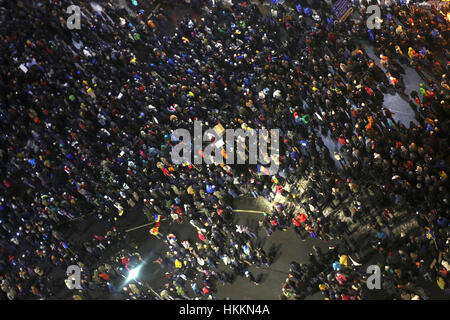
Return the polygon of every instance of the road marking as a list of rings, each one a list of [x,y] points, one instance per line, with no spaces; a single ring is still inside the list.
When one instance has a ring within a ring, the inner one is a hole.
[[[124,231],[127,232],[133,231],[147,226],[149,226],[154,224],[157,222],[153,222],[145,224],[129,229]],[[161,221],[167,220],[167,218],[163,218],[165,219],[161,219]]]
[[[243,213],[241,212],[256,213],[262,214],[266,213],[264,211],[252,210],[244,210],[236,209],[232,211],[234,212]]]

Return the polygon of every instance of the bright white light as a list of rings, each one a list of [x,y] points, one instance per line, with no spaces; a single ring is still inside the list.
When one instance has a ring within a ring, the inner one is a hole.
[[[139,266],[135,268],[130,270],[128,275],[127,282],[128,282],[137,278],[139,274],[140,270],[142,267],[142,265]]]

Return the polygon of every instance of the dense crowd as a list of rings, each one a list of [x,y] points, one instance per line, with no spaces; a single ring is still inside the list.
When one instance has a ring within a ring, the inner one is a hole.
[[[130,212],[141,202],[146,216],[156,224],[189,222],[198,232],[197,241],[179,241],[177,235],[161,234],[156,226],[148,234],[167,242],[168,250],[156,260],[166,272],[166,288],[156,295],[134,283],[127,287],[131,299],[216,299],[217,282],[232,283],[236,276],[248,277],[256,285],[261,280],[249,271],[250,266],[270,267],[272,256],[256,244],[257,231],[234,224],[231,201],[240,196],[261,196],[272,202],[280,193],[287,201],[275,204],[259,224],[268,234],[292,226],[301,238],[340,239],[352,233],[347,220],[335,213],[324,215],[325,206],[340,211],[354,223],[370,223],[374,231],[367,239],[384,258],[382,273],[390,299],[427,299],[430,294],[417,284],[422,278],[449,294],[449,247],[448,166],[449,50],[448,8],[425,10],[411,3],[384,1],[381,7],[384,21],[380,29],[368,30],[364,21],[335,21],[331,7],[324,1],[288,3],[276,6],[274,15],[263,15],[254,3],[235,0],[230,4],[194,2],[201,12],[182,18],[171,33],[171,11],[152,2],[130,1],[127,8],[109,2],[97,11],[87,2],[80,2],[82,29],[67,29],[65,9],[73,3],[65,0],[42,2],[24,0],[0,3],[1,76],[0,151],[1,297],[9,299],[50,299],[64,286],[52,278],[55,268],[64,273],[68,265],[77,264],[83,268],[82,290],[73,293],[75,299],[90,298],[95,291],[117,292],[130,267],[142,261],[131,239],[115,227],[118,219],[134,219]],[[175,143],[172,132],[180,127],[192,131],[194,119],[212,127],[220,123],[224,128],[280,129],[280,168],[275,176],[262,175],[254,165],[219,166],[172,163],[170,152]],[[359,271],[355,245],[348,243],[323,255],[316,247],[308,264],[291,263],[290,276],[282,288],[284,298],[301,298],[320,289],[327,299],[363,299],[364,271]],[[96,235],[89,243],[69,243],[57,226],[79,218],[90,213],[109,231],[104,236]],[[415,112],[417,121],[405,126],[383,104],[384,93],[398,92]],[[416,219],[423,232],[398,236],[384,228],[402,210],[408,212],[408,219]],[[405,94],[404,65],[415,69],[424,80],[410,95]],[[362,43],[373,46],[380,61],[371,60]],[[329,135],[339,147],[330,151],[322,139]],[[294,188],[299,178],[309,180],[304,190]],[[352,3],[363,14],[368,2]],[[218,264],[229,265],[228,271],[219,271]]]

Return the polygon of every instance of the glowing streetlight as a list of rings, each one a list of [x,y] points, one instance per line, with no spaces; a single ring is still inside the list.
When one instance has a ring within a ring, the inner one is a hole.
[[[128,282],[132,280],[134,280],[138,277],[141,267],[142,269],[142,264],[134,268],[129,271],[128,276],[126,280],[126,282]]]

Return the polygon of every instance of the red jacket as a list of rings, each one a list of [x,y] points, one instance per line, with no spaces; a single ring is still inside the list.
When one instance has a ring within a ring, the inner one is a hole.
[[[106,281],[109,279],[109,275],[105,273],[102,273],[98,275],[99,277]]]
[[[301,223],[305,223],[306,219],[307,221],[308,216],[306,214],[302,213],[298,215],[297,218]]]
[[[371,96],[373,95],[373,90],[371,88],[367,87],[365,87],[366,92]]]

